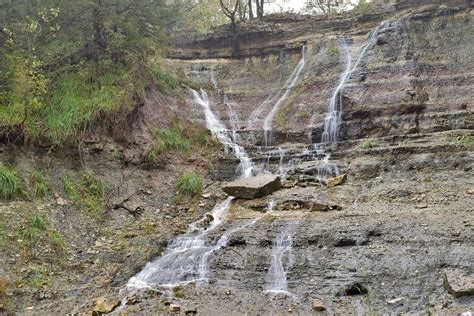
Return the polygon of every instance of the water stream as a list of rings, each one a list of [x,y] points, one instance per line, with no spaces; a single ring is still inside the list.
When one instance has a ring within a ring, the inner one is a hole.
[[[280,91],[278,95],[282,93],[278,99],[273,106],[271,110],[268,114],[263,123],[264,137],[264,142],[265,146],[271,145],[271,139],[272,125],[274,117],[275,116],[284,100],[286,99],[298,80],[303,69],[305,65],[305,51],[306,47],[304,45],[302,48],[302,56],[300,61],[286,82],[284,86]]]
[[[233,132],[228,130],[219,120],[216,115],[212,112],[209,99],[207,94],[202,88],[200,93],[195,90],[191,89],[193,96],[195,102],[202,106],[205,116],[207,127],[218,140],[227,148],[231,149],[240,162],[238,169],[239,169],[238,173],[244,178],[250,177],[252,175],[253,163],[243,147],[233,141]]]

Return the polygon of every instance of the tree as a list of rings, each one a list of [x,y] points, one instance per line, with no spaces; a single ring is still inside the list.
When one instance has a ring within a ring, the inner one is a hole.
[[[261,20],[263,19],[264,11],[264,0],[254,0],[256,1],[256,5],[257,17],[260,21]]]
[[[236,15],[241,4],[241,0],[219,0],[220,6],[225,16],[228,17],[231,21],[231,29],[236,32]]]
[[[345,9],[352,2],[348,0],[306,0],[305,7],[305,11],[310,13],[317,14],[329,14],[338,12]]]

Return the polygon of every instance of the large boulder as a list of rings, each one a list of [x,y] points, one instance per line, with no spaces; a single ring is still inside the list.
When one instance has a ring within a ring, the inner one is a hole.
[[[457,271],[452,271],[446,270],[444,276],[444,284],[449,293],[453,295],[454,297],[458,297],[474,295],[474,279],[472,276],[461,273]]]
[[[243,199],[252,199],[262,197],[267,195],[281,188],[281,181],[280,176],[263,174],[258,176],[242,179],[227,183],[223,188],[223,191],[227,193],[228,195]]]

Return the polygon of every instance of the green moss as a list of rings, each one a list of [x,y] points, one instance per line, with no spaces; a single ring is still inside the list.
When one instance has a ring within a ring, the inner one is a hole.
[[[331,57],[339,56],[340,52],[339,53],[339,48],[336,46],[335,46],[328,48],[327,51],[328,56]]]
[[[203,182],[201,176],[194,172],[192,172],[184,175],[179,178],[176,186],[180,194],[190,196],[194,196],[201,192],[203,187]]]

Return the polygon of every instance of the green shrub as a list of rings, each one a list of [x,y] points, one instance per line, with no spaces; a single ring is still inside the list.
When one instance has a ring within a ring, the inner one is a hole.
[[[468,144],[472,143],[472,137],[469,135],[460,135],[456,137],[456,141],[459,143],[464,144]]]
[[[7,200],[12,200],[20,196],[22,193],[20,181],[12,169],[4,165],[0,164],[0,199]]]
[[[30,181],[32,188],[34,197],[37,198],[42,198],[46,197],[49,192],[49,185],[45,175],[42,171],[38,170],[34,171],[33,171],[30,177]]]
[[[360,146],[361,148],[365,149],[369,149],[373,147],[374,145],[371,139],[365,139]]]
[[[179,178],[177,184],[177,188],[180,194],[185,195],[194,196],[202,191],[203,186],[203,182],[201,176],[194,172],[192,172],[184,175]]]

